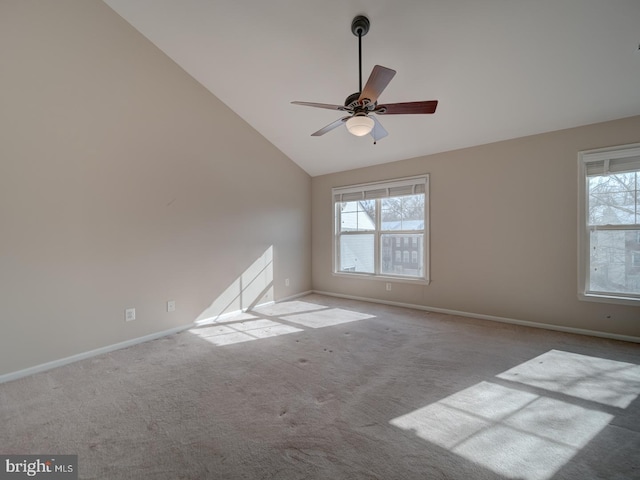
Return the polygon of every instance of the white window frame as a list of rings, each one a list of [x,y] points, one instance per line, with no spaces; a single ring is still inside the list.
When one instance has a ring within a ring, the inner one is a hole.
[[[587,185],[589,168],[602,164],[603,172],[608,172],[610,163],[615,165],[617,161],[620,165],[626,162],[636,164],[635,158],[640,158],[640,144],[635,144],[578,152],[578,168],[579,172],[578,179],[578,296],[579,300],[640,306],[640,295],[626,295],[617,293],[595,292],[589,290],[590,282],[590,254],[589,250],[590,238],[590,232],[592,228],[608,231],[623,230],[640,230],[640,224],[618,225],[602,225],[591,227],[587,224],[588,217],[587,208],[589,202]]]
[[[332,220],[333,224],[332,233],[332,274],[336,276],[354,278],[378,280],[428,285],[430,281],[430,243],[429,239],[430,235],[429,216],[430,205],[429,194],[429,174],[370,183],[337,187],[332,188]],[[395,189],[405,189],[409,187],[416,188],[416,186],[424,190],[425,201],[424,212],[423,251],[423,277],[414,277],[403,275],[396,275],[385,273],[381,273],[380,268],[381,237],[383,233],[392,233],[400,235],[404,233],[413,233],[413,231],[382,231],[380,227],[380,214],[376,220],[376,228],[373,232],[375,238],[374,255],[375,271],[371,273],[357,272],[350,273],[339,270],[340,261],[338,243],[340,239],[338,220],[336,209],[337,198],[346,198],[341,201],[354,201],[353,196],[362,193],[362,200],[368,199],[400,196],[390,194]]]

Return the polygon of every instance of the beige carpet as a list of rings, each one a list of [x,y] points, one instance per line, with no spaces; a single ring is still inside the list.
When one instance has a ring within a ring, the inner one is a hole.
[[[79,478],[86,479],[445,479],[608,480],[640,478],[640,345],[312,295],[168,337],[0,385],[0,454],[78,454]]]

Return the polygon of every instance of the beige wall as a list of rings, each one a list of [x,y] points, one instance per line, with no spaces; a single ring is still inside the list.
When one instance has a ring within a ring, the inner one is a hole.
[[[211,316],[255,301],[286,297],[310,289],[310,177],[171,61],[104,4],[96,0],[2,0],[0,10],[0,375],[186,324],[206,314]],[[124,323],[124,308],[136,307],[138,320]],[[177,312],[166,313],[166,300],[176,300]],[[242,305],[238,289],[244,273]]]
[[[312,178],[312,265],[314,289],[322,291],[555,325],[640,337],[640,307],[584,302],[577,300],[577,153],[582,150],[640,142],[640,116],[611,122],[544,134],[319,177]],[[330,187],[430,173],[431,187],[431,284],[427,286],[395,283],[391,292],[386,292],[384,282],[332,276],[332,219]]]

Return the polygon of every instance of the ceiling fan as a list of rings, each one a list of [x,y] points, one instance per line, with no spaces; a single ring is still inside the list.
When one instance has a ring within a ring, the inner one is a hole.
[[[415,114],[434,114],[438,104],[438,100],[397,103],[378,104],[378,98],[394,76],[397,71],[378,65],[374,67],[363,90],[362,85],[362,50],[361,45],[362,37],[368,33],[370,25],[369,19],[364,16],[356,16],[353,20],[351,26],[352,33],[358,37],[359,59],[359,91],[348,96],[343,105],[336,105],[320,103],[293,101],[292,104],[342,111],[350,114],[333,122],[312,134],[312,136],[321,136],[345,123],[349,132],[357,136],[372,135],[375,143],[389,134],[371,113],[380,115]]]

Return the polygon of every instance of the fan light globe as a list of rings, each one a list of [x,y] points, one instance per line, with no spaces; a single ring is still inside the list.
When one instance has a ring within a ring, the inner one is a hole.
[[[356,136],[363,136],[369,134],[372,130],[374,126],[374,120],[367,116],[361,115],[357,115],[350,118],[346,121],[346,126],[349,132]]]

